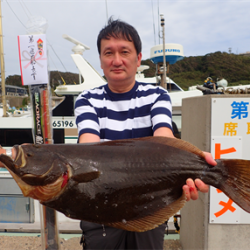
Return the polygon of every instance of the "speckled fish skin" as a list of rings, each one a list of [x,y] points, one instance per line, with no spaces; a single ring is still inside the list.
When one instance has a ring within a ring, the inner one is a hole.
[[[161,137],[149,137],[145,138],[122,140],[90,144],[64,145],[30,145],[14,146],[18,153],[15,161],[11,163],[7,156],[0,155],[0,159],[13,174],[21,178],[21,182],[33,187],[50,186],[59,178],[63,179],[57,186],[58,193],[48,199],[36,197],[43,204],[59,211],[71,218],[89,221],[113,226],[133,231],[143,231],[151,229],[167,220],[169,216],[175,214],[184,204],[182,188],[188,178],[194,179],[199,178],[208,184],[220,189],[244,209],[250,213],[250,195],[248,191],[250,187],[250,162],[245,160],[217,160],[217,166],[208,165],[201,151],[192,145],[181,140]],[[154,219],[166,213],[166,218]],[[125,227],[130,220],[132,227]],[[245,179],[240,178],[243,172]],[[147,220],[147,227],[143,222]],[[237,181],[233,182],[236,176]]]

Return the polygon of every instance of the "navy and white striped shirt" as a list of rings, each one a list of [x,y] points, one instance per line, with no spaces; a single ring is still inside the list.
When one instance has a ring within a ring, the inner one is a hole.
[[[133,88],[129,92],[123,93],[114,93],[110,91],[107,84],[103,86],[90,90],[83,91],[78,97],[75,104],[75,112],[76,122],[78,129],[78,135],[86,133],[92,133],[98,135],[102,141],[143,137],[152,136],[154,131],[158,128],[165,127],[172,129],[171,116],[172,118],[172,108],[170,98],[166,90],[160,87],[156,87],[152,85],[138,82],[136,82]]]

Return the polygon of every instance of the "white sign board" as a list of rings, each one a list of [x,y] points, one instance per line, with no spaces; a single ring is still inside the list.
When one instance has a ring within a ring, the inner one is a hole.
[[[24,35],[18,36],[18,40],[19,56],[22,81],[22,85],[44,84],[48,84],[48,78],[47,59],[46,36],[45,34],[38,34],[36,35]]]
[[[243,159],[250,160],[250,156],[249,152],[250,144],[250,98],[238,97],[232,98],[212,98],[211,111],[211,153],[215,159]],[[212,187],[210,187],[210,223],[229,224],[250,224],[250,215],[243,210],[219,190]]]

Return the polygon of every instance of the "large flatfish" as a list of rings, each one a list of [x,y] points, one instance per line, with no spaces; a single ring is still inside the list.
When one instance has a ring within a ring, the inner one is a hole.
[[[203,152],[189,143],[178,139],[162,137],[147,137],[145,138],[121,140],[89,144],[31,145],[14,146],[16,156],[15,161],[5,155],[0,155],[0,160],[7,168],[21,189],[24,196],[28,196],[38,200],[43,204],[64,213],[68,217],[107,225],[131,231],[144,231],[152,229],[163,223],[183,207],[186,201],[182,188],[188,178],[203,180],[206,184],[211,185],[221,190],[246,211],[250,213],[250,160],[217,160],[217,166],[211,166],[205,161]]]

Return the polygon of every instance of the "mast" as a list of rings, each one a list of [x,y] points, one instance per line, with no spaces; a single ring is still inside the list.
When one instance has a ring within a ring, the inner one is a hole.
[[[107,23],[108,25],[108,9],[107,0],[105,0],[106,6],[106,13]]]
[[[165,48],[165,29],[164,16],[163,14],[159,15],[161,16],[161,22],[162,30],[163,46],[163,74],[161,80],[161,86],[166,89],[167,89],[166,82],[166,63]]]
[[[7,117],[6,98],[5,80],[5,68],[4,61],[3,44],[2,26],[2,15],[1,4],[1,0],[0,3],[0,53],[1,71],[1,78],[2,94],[3,112],[3,117]]]

